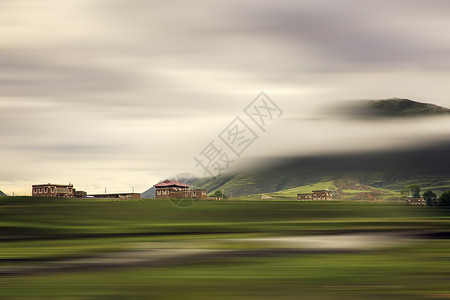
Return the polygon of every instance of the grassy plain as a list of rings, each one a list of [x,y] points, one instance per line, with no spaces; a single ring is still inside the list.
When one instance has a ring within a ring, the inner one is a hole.
[[[450,210],[408,206],[401,204],[379,202],[223,201],[202,201],[189,208],[180,208],[165,200],[120,200],[62,199],[20,197],[2,197],[0,203],[0,299],[363,299],[374,298],[397,299],[435,299],[450,298]],[[347,242],[354,235],[366,235],[376,243],[379,236],[391,236],[389,244],[379,247],[329,248],[323,240]],[[325,247],[308,247],[308,240],[302,240],[293,246],[281,243],[285,237],[320,239]],[[275,243],[267,243],[264,239],[274,239]]]

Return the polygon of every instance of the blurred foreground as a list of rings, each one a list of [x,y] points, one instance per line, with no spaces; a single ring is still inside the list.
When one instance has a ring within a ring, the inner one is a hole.
[[[351,202],[200,202],[189,208],[178,208],[163,200],[131,200],[55,199],[15,197],[0,199],[0,299],[361,299],[374,298],[397,299],[433,299],[450,298],[450,210],[411,207],[398,204]]]

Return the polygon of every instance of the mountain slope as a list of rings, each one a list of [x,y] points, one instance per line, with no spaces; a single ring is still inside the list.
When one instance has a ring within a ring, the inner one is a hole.
[[[141,194],[141,198],[146,199],[154,199],[155,197],[155,188],[153,185],[152,187],[148,189],[142,193]]]
[[[263,193],[245,196],[246,199],[263,199],[286,200],[294,200],[297,198],[297,194],[304,193],[310,193],[314,190],[318,190],[327,189],[333,191],[333,198],[341,200],[396,200],[400,198],[400,194],[396,191],[382,188],[377,188],[362,184],[355,179],[343,177],[338,179],[320,182],[279,191],[271,193]]]
[[[220,189],[225,191],[228,196],[239,196],[256,194],[269,193],[326,182],[332,181],[335,186],[342,182],[365,186],[364,190],[368,191],[372,188],[399,192],[407,184],[419,184],[423,190],[430,188],[439,193],[450,189],[450,143],[425,148],[408,149],[366,153],[358,153],[339,155],[315,156],[286,159],[266,168],[225,175],[204,179],[196,184],[205,188],[210,192]],[[346,190],[350,193],[357,193],[358,189],[345,187],[340,190]]]

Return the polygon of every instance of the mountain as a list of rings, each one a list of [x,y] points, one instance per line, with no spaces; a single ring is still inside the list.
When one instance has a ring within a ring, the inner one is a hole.
[[[450,109],[433,104],[414,101],[409,99],[391,98],[392,99],[362,101],[356,102],[354,101],[345,103],[338,107],[334,107],[334,112],[339,114],[342,116],[350,118],[393,118],[416,117],[431,116],[450,115]]]
[[[266,166],[255,169],[248,169],[238,172],[225,174],[211,178],[205,178],[193,181],[191,185],[207,189],[209,193],[219,190],[224,191],[226,195],[234,197],[254,195],[250,197],[270,196],[282,190],[284,195],[290,195],[294,197],[296,193],[307,192],[313,189],[320,189],[329,188],[335,190],[339,196],[346,199],[377,198],[378,196],[389,197],[400,192],[405,185],[418,184],[422,187],[422,191],[432,189],[438,194],[450,189],[450,143],[432,144],[423,142],[419,136],[416,141],[423,146],[392,150],[341,154],[315,155],[298,157],[265,159],[260,162]],[[336,108],[334,112],[344,117],[357,119],[359,121],[374,118],[402,118],[409,117],[450,115],[450,109],[432,104],[419,102],[407,99],[392,98],[392,99],[351,102]],[[154,197],[154,189],[151,188],[142,194],[143,198],[148,197]],[[272,162],[269,166],[266,161]],[[334,108],[329,108],[332,113]]]
[[[450,114],[450,109],[429,103],[422,103],[407,99],[391,98],[393,99],[379,100],[375,100],[369,101],[368,106],[369,111],[375,115],[382,116],[414,116],[435,115]]]
[[[283,190],[298,189],[316,189],[329,188],[340,191],[344,194],[370,191],[377,193],[385,192],[388,194],[397,193],[407,184],[419,184],[423,190],[432,189],[439,194],[444,191],[450,190],[450,142],[438,145],[411,149],[328,155],[322,155],[284,159],[274,163],[270,166],[201,180],[197,185],[204,187],[210,192],[223,189],[228,196],[241,196],[246,195],[272,193]]]
[[[155,197],[155,188],[153,185],[152,187],[148,189],[142,193],[141,194],[141,198],[146,199],[154,199]]]

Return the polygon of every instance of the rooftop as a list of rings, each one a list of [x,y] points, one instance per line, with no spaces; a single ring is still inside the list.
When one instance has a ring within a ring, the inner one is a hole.
[[[64,185],[58,184],[53,184],[49,183],[47,184],[43,184],[31,185],[34,187],[43,187],[48,186],[63,187],[73,187],[73,184]]]
[[[176,181],[166,179],[164,181],[154,185],[156,187],[167,187],[171,186],[184,187],[189,187],[189,185]]]

